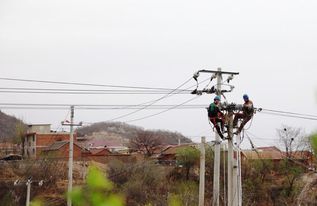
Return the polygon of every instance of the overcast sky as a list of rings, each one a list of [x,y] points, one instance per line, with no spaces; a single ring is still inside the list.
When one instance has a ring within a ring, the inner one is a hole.
[[[223,70],[241,72],[232,82],[236,87],[233,93],[226,95],[230,102],[242,103],[242,95],[247,92],[257,107],[317,115],[317,60],[316,56],[317,52],[317,1],[313,0],[298,1],[292,0],[193,1],[183,0],[161,0],[157,1],[145,0],[91,0],[87,1],[77,0],[56,0],[52,1],[34,0],[1,0],[0,8],[0,77],[109,84],[175,88],[191,77],[194,72],[200,69],[216,69],[220,66]],[[209,141],[214,138],[206,117],[206,112],[204,108],[198,110],[175,110],[147,119],[132,123],[147,129],[166,129],[180,132],[198,142],[200,135],[206,135]],[[10,94],[0,93],[0,102],[22,103],[117,104],[136,104],[158,98],[162,95],[72,95]],[[276,128],[280,128],[282,124],[303,128],[308,133],[317,130],[317,121],[289,118],[257,113],[249,130],[255,135],[254,142],[261,146],[276,145]],[[29,123],[51,123],[55,127],[59,127],[59,122],[65,118],[67,111],[25,110],[3,110],[2,111],[16,116]],[[93,122],[104,121],[131,111],[110,111],[75,111],[75,121]],[[1,87],[58,87],[53,85],[36,84],[0,81]],[[158,103],[160,104],[179,104],[193,97],[189,95],[176,95]],[[208,105],[214,96],[204,95],[191,103]],[[141,117],[158,111],[145,110],[123,119],[123,121]],[[187,87],[195,84],[194,80],[184,86]],[[72,86],[60,88],[80,88]],[[79,87],[89,89],[95,88]]]

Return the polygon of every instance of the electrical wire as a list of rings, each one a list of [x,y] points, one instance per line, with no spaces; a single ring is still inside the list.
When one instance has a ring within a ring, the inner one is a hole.
[[[265,114],[266,114],[278,116],[288,117],[295,118],[310,120],[314,120],[315,122],[317,119],[317,118],[313,118],[302,116],[293,115],[281,114],[271,112],[267,112],[263,111],[260,113]]]
[[[27,107],[7,106],[0,106],[0,109],[10,109],[33,110],[68,110],[69,108],[65,106],[66,107],[30,107],[32,106]],[[118,107],[77,107],[76,110],[134,110],[138,108],[140,107],[128,107],[124,108]],[[185,105],[179,106],[178,108],[178,105],[169,105],[169,107],[174,107],[179,110],[182,109],[190,110],[193,109],[201,109],[201,107],[193,107]],[[168,105],[163,105],[165,106],[154,107],[150,107],[143,110],[158,110],[167,109],[168,107]]]
[[[133,122],[145,119],[156,116],[171,110],[183,105],[198,98],[200,96],[195,96],[195,97],[188,100],[178,105],[176,105],[160,112],[153,114],[145,116],[140,118],[134,119],[127,121],[124,122]]]
[[[174,89],[164,88],[156,88],[150,87],[132,86],[121,85],[103,84],[84,83],[77,82],[73,82],[55,81],[44,80],[26,79],[14,78],[0,77],[0,80],[10,81],[27,82],[39,83],[52,84],[67,85],[86,86],[103,87],[120,88],[139,89],[148,89],[152,90],[153,89],[168,90],[172,90]]]
[[[166,98],[171,95],[177,90],[189,82],[192,78],[190,78],[187,80],[175,89],[170,92],[167,94],[157,99],[153,100],[150,104],[136,110],[132,112],[122,115],[116,117],[109,120],[107,121],[113,121],[129,116],[145,109],[159,101],[165,98]]]
[[[280,113],[294,115],[304,116],[313,117],[317,118],[317,115],[304,114],[300,113],[288,112],[279,110],[275,110],[269,109],[261,108],[263,112],[264,111],[278,113]]]
[[[48,92],[34,91],[0,91],[0,93],[25,94],[43,94],[62,95],[144,95],[146,94],[151,95],[155,95],[168,94],[165,92],[52,92],[46,91]],[[178,92],[180,93],[174,93],[178,95],[183,95],[188,94],[190,93],[184,93]]]
[[[58,88],[35,88],[17,87],[0,87],[0,90],[4,90],[4,91],[8,90],[19,91],[19,90],[24,91],[29,91],[27,90],[34,91],[59,91],[78,92],[166,92],[166,93],[175,89],[146,89],[148,90],[140,89],[76,89],[70,88],[72,89]],[[190,90],[183,89],[179,91],[184,91],[191,92],[191,90]]]

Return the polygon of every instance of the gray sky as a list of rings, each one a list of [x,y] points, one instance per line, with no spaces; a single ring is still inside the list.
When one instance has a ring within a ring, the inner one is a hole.
[[[231,102],[242,102],[242,94],[247,92],[257,107],[317,115],[317,83],[316,79],[317,53],[317,15],[316,10],[317,2],[312,0],[301,1],[289,0],[202,1],[166,0],[155,1],[147,0],[132,1],[114,0],[103,1],[61,0],[50,1],[36,0],[1,0],[0,5],[0,77],[4,77],[109,84],[175,88],[189,78],[198,69],[215,69],[220,66],[224,70],[241,72],[239,76],[232,81],[236,88],[227,98]],[[177,110],[168,112],[161,115],[133,123],[148,129],[167,129],[191,136],[196,142],[202,134],[211,139],[210,127],[207,121],[205,109],[199,110]],[[8,94],[0,93],[1,102],[36,103],[48,103],[135,104],[161,97],[157,95],[73,95]],[[283,124],[304,128],[307,133],[317,130],[316,121],[303,120],[262,114],[257,114],[249,131],[258,137],[253,139],[257,145],[276,145],[276,129]],[[2,110],[23,119],[29,123],[52,123],[55,127],[66,117],[67,111],[23,110]],[[94,122],[107,120],[130,111],[76,111],[76,121]],[[1,87],[56,87],[58,86],[0,81]],[[158,104],[177,104],[192,98],[192,95],[174,95]],[[138,118],[158,111],[146,110],[121,120],[123,121]],[[194,104],[209,104],[213,96],[205,95],[192,102]],[[192,80],[186,87],[196,83]],[[71,86],[59,88],[79,88]]]

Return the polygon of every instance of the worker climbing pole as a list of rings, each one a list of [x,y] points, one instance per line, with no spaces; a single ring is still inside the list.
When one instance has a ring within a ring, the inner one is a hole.
[[[212,102],[207,109],[208,113],[208,118],[210,122],[215,130],[214,165],[213,192],[213,206],[219,206],[220,184],[219,185],[220,175],[220,144],[227,140],[228,148],[228,161],[227,202],[226,200],[228,206],[242,206],[241,166],[240,151],[241,136],[240,135],[245,125],[252,119],[255,112],[253,104],[248,95],[243,95],[244,104],[228,103],[226,98],[225,93],[232,92],[234,86],[229,84],[231,80],[233,80],[234,76],[240,74],[236,72],[224,72],[219,67],[217,71],[205,70],[200,70],[195,73],[193,77],[197,83],[196,89],[192,91],[192,94],[198,95],[207,94],[215,94]],[[215,78],[218,82],[209,88],[207,87],[201,90],[198,89],[198,79],[201,73],[207,73],[211,74],[209,85]],[[227,75],[226,84],[229,88],[228,90],[222,89],[224,75]],[[222,96],[226,100],[222,103],[221,101]],[[236,135],[236,141],[234,142],[233,136]],[[239,121],[241,122],[239,126]]]

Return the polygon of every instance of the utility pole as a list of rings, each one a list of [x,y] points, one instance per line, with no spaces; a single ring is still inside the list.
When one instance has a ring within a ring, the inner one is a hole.
[[[202,90],[198,90],[198,88],[197,88],[193,91],[192,90],[192,94],[201,95],[204,93],[206,93],[210,94],[214,93],[219,96],[223,95],[223,93],[232,91],[234,87],[230,85],[230,90],[222,90],[221,86],[222,84],[222,76],[223,74],[230,75],[227,80],[228,83],[233,79],[234,75],[238,75],[240,73],[234,72],[230,72],[222,71],[221,68],[218,68],[217,71],[207,70],[200,70],[194,74],[193,78],[197,81],[197,86],[198,87],[198,81],[199,73],[212,73],[213,75],[210,81],[212,81],[215,77],[217,80],[216,90],[214,86],[209,89],[206,88]],[[213,206],[219,206],[220,184],[220,148],[221,140],[219,135],[216,131],[215,133],[215,137],[214,158],[214,167],[213,188]],[[232,179],[232,174],[231,177]],[[229,200],[228,203],[229,205]]]
[[[70,128],[70,132],[69,149],[69,154],[68,171],[68,192],[67,201],[67,205],[70,206],[72,205],[70,194],[72,190],[73,172],[73,132],[74,114],[74,106],[71,106],[71,111]]]
[[[237,172],[238,177],[237,178],[237,185],[238,183],[237,188],[238,206],[242,206],[242,184],[241,167],[241,152],[240,148],[241,140],[241,134],[240,132],[237,136],[237,167],[238,171]]]
[[[219,135],[216,131],[215,133],[215,138],[214,157],[214,169],[213,188],[213,206],[219,206],[220,185],[220,146],[221,140]],[[216,73],[217,83],[216,95],[219,96],[221,96],[221,80],[222,82],[221,68],[218,68],[218,72]]]
[[[30,205],[30,201],[31,197],[30,199],[31,187],[32,183],[38,182],[38,186],[40,186],[40,187],[44,184],[44,180],[32,180],[32,177],[29,177],[26,181],[22,181],[18,179],[14,181],[14,186],[20,186],[25,184],[27,187],[26,202],[26,206],[29,206]]]
[[[200,173],[199,190],[199,206],[204,206],[204,202],[205,186],[205,145],[206,139],[205,137],[201,137],[200,152]]]
[[[68,189],[67,202],[67,206],[71,206],[72,204],[70,194],[72,190],[73,174],[73,153],[74,135],[74,131],[73,127],[76,126],[81,126],[82,124],[83,123],[75,124],[74,123],[74,106],[70,106],[71,113],[70,118],[71,116],[70,122],[69,124],[64,122],[62,122],[62,125],[70,126],[70,131],[69,148],[69,152],[68,171]]]
[[[234,191],[233,186],[234,188],[233,181],[233,172],[234,168],[233,163],[233,111],[230,111],[229,114],[229,122],[228,141],[228,169],[227,167],[228,173],[228,183],[227,181],[228,186],[228,190],[227,195],[228,195],[227,199],[228,203],[228,206],[234,206],[234,202],[233,197],[234,196],[233,191]]]
[[[31,185],[32,183],[31,178],[29,178],[26,183],[27,189],[26,204],[26,206],[29,206],[30,202],[30,197]]]

